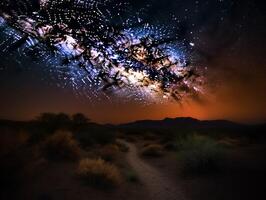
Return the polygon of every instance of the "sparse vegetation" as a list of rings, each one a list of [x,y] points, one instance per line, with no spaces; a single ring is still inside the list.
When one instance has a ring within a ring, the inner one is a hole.
[[[163,151],[163,149],[161,145],[157,144],[151,144],[146,146],[145,146],[142,151],[142,155],[146,156],[157,157],[162,155]]]
[[[100,151],[100,157],[104,160],[110,162],[115,160],[116,158],[116,156],[119,150],[119,147],[115,144],[111,144],[107,145],[103,147],[102,148]]]
[[[73,138],[71,133],[67,131],[57,131],[56,133],[50,136],[45,140],[41,146],[41,152],[44,156],[50,160],[75,160],[79,158],[80,154],[80,149],[78,144],[76,140]]]
[[[86,183],[93,186],[103,188],[107,188],[114,187],[120,184],[122,179],[119,171],[117,167],[112,164],[108,163],[105,161],[101,159],[89,159],[88,158],[80,160],[77,170],[77,175]]]
[[[83,127],[79,130],[76,130],[74,133],[75,137],[83,147],[87,147],[95,144],[99,144],[103,145],[113,143],[115,140],[115,132],[104,127],[102,127],[98,125],[93,124],[89,124],[89,125]]]
[[[72,121],[71,120],[70,116],[64,113],[57,113],[59,114],[51,113],[43,113],[39,116],[38,116],[36,120],[42,128],[46,130],[47,133],[52,133],[59,129],[69,129]]]
[[[84,114],[80,113],[75,113],[77,114],[72,115],[72,121],[74,125],[79,126],[87,124],[87,123],[91,120],[87,118]]]
[[[116,144],[121,152],[128,152],[129,150],[128,146],[127,146],[124,144],[118,141],[116,141]]]
[[[258,186],[266,179],[257,171],[263,169],[265,147],[262,139],[250,143],[250,136],[243,132],[232,133],[214,129],[201,130],[161,129],[142,130],[137,127],[130,134],[116,126],[106,125],[100,125],[92,122],[82,114],[77,114],[70,116],[63,114],[52,114],[46,113],[36,120],[27,122],[21,122],[3,121],[0,125],[0,181],[2,188],[0,192],[1,199],[17,199],[27,197],[34,193],[32,198],[48,199],[54,196],[53,190],[56,183],[56,188],[62,189],[66,188],[66,180],[68,188],[74,188],[69,191],[69,198],[75,199],[77,192],[81,191],[83,197],[87,199],[88,191],[94,192],[91,198],[102,199],[103,195],[97,189],[106,189],[118,186],[118,191],[108,192],[103,194],[111,194],[111,198],[115,198],[120,194],[126,197],[132,194],[132,199],[146,199],[141,197],[141,189],[146,192],[144,185],[148,185],[153,182],[160,187],[157,183],[164,182],[159,175],[164,174],[169,176],[169,185],[174,184],[170,179],[170,175],[175,174],[178,166],[182,175],[201,175],[192,177],[196,193],[198,189],[201,195],[202,188],[207,188],[205,184],[212,185],[206,191],[205,199],[218,199],[208,195],[215,190],[212,183],[217,181],[219,186],[217,196],[223,187],[227,188],[228,182],[233,181],[228,187],[231,192],[231,185],[241,185],[241,190],[247,186],[245,180],[249,180],[254,187],[249,194],[256,194]],[[223,170],[214,176],[204,173],[215,172],[221,166]],[[183,185],[192,183],[191,179],[182,179]],[[76,159],[81,162],[53,162],[56,161],[71,161]],[[84,184],[96,187],[87,190]],[[146,159],[139,159],[140,155],[147,156]],[[222,162],[226,151],[226,156],[226,162]],[[58,200],[65,197],[58,194]],[[77,177],[82,185],[77,184]],[[50,180],[55,176],[56,182]],[[158,192],[157,187],[151,191]],[[161,159],[156,157],[164,155]],[[193,193],[194,187],[189,192]],[[261,182],[257,185],[257,179]],[[173,191],[177,186],[173,185]],[[167,178],[165,186],[168,185]]]
[[[178,148],[180,149],[178,152],[178,160],[180,161],[180,165],[183,172],[190,173],[197,173],[210,172],[216,169],[217,169],[219,161],[221,160],[224,154],[224,149],[214,140],[206,136],[192,135],[178,142]]]

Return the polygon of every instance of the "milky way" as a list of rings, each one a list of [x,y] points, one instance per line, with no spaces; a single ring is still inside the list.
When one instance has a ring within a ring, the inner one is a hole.
[[[0,2],[0,26],[1,38],[0,43],[1,55],[8,55],[17,52],[21,55],[31,58],[35,62],[45,64],[50,75],[57,80],[59,87],[71,86],[77,94],[86,96],[90,99],[96,99],[102,96],[111,100],[114,95],[126,100],[134,100],[148,103],[153,102],[176,101],[181,102],[185,97],[196,96],[204,93],[204,80],[201,68],[195,65],[193,61],[194,56],[191,50],[195,44],[191,42],[186,45],[184,41],[180,40],[175,31],[178,27],[152,23],[144,21],[145,8],[136,13],[131,11],[129,4],[110,0],[19,0],[5,0]],[[172,20],[177,20],[174,16]]]

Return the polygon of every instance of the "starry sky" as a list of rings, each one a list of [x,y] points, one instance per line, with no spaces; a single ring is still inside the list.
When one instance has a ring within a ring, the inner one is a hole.
[[[94,121],[102,123],[119,123],[143,119],[161,119],[167,117],[189,116],[201,119],[226,119],[244,122],[266,122],[266,56],[264,55],[266,42],[266,31],[265,5],[261,1],[251,0],[197,0],[166,0],[162,1],[156,0],[128,0],[134,13],[143,9],[145,20],[150,22],[177,26],[176,32],[180,40],[195,44],[193,54],[196,58],[196,65],[201,66],[207,69],[205,73],[206,83],[204,94],[197,98],[188,98],[181,102],[169,101],[170,102],[145,104],[117,97],[100,100],[90,100],[84,96],[78,95],[70,88],[58,87],[59,83],[56,78],[50,78],[51,74],[46,70],[45,63],[37,63],[26,57],[18,58],[18,54],[0,60],[0,93],[1,97],[0,110],[0,118],[21,120],[30,119],[43,112],[63,112],[70,113],[82,112]]]

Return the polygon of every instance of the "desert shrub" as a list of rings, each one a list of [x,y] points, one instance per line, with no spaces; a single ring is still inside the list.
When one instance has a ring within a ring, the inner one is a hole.
[[[224,153],[225,153],[223,148],[214,140],[206,136],[192,135],[178,142],[178,148],[180,149],[177,156],[180,163],[181,170],[184,172],[191,173],[196,173],[209,172],[218,169],[218,166],[219,162],[223,157]]]
[[[114,161],[116,158],[117,154],[119,151],[119,147],[115,144],[109,144],[111,145],[107,145],[101,148],[100,153],[100,157],[106,161]]]
[[[108,144],[114,142],[115,138],[115,134],[114,132],[107,129],[106,129],[102,131],[98,131],[93,134],[94,141],[97,143],[102,144]]]
[[[41,147],[41,151],[45,157],[51,160],[74,160],[79,158],[80,154],[80,149],[78,144],[76,140],[74,139],[73,138],[71,133],[66,131],[57,131],[56,133],[48,137],[44,142]]]
[[[116,186],[121,183],[122,178],[120,173],[117,167],[101,159],[90,159],[86,158],[81,160],[80,161],[78,165],[77,172],[78,177],[82,179],[85,183],[90,185],[93,186],[103,188],[111,188]]]
[[[150,156],[154,157],[161,156],[163,151],[163,149],[161,145],[157,144],[152,144],[145,146],[142,151],[142,155],[146,156]]]
[[[74,131],[74,135],[76,139],[80,144],[83,148],[85,148],[89,147],[95,143],[95,142],[92,136],[91,137],[92,133],[91,135],[90,130],[80,130],[75,132]]]
[[[74,125],[82,125],[86,124],[91,120],[85,116],[85,115],[81,113],[77,113],[73,115],[72,116],[72,121]]]
[[[85,127],[84,126],[81,130],[75,131],[75,137],[80,143],[83,147],[87,147],[96,144],[109,144],[114,142],[115,140],[115,132],[113,131],[111,131],[105,128],[94,125],[90,125],[90,124]]]
[[[28,143],[31,145],[35,145],[43,141],[44,141],[47,136],[52,134],[52,132],[49,132],[46,126],[39,122],[30,122],[30,123],[27,128],[27,130],[29,134],[29,138]]]
[[[69,129],[71,124],[71,119],[67,114],[63,113],[42,113],[41,115],[37,117],[36,122],[38,126],[37,128],[41,128],[42,129],[47,133],[52,133],[60,129]]]
[[[116,144],[121,152],[128,152],[129,151],[129,147],[125,144],[121,142],[117,141],[116,140]]]

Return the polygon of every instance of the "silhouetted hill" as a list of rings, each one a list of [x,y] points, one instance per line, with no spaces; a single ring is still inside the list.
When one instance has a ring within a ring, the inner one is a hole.
[[[247,125],[240,124],[225,120],[200,120],[189,117],[181,117],[179,118],[166,118],[162,120],[142,120],[125,124],[121,124],[120,127],[125,128],[147,128],[151,129],[158,128],[187,128],[191,129],[206,128],[236,128],[245,126]]]
[[[137,133],[141,134],[150,131],[156,133],[168,134],[169,133],[187,133],[192,132],[216,134],[239,135],[248,135],[254,137],[262,137],[266,139],[266,124],[249,125],[237,123],[231,121],[225,120],[200,120],[189,117],[181,117],[177,118],[166,118],[162,120],[141,120],[129,123],[122,124],[118,125],[113,125],[109,124],[103,125],[91,122],[85,124],[87,132],[95,132],[116,131],[121,131],[127,133]],[[48,128],[41,123],[36,121],[24,121],[0,120],[0,131],[8,128],[15,130],[23,129],[35,132],[45,131]],[[66,124],[67,127],[71,127],[71,124]]]
[[[147,132],[151,132],[160,134],[164,135],[175,134],[184,134],[195,133],[225,136],[245,136],[254,140],[261,140],[266,141],[266,124],[256,124],[250,125],[246,124],[242,124],[226,120],[200,120],[189,117],[181,117],[179,118],[166,118],[162,120],[142,120],[124,124],[117,126],[120,130],[126,133],[131,134],[142,134]]]

